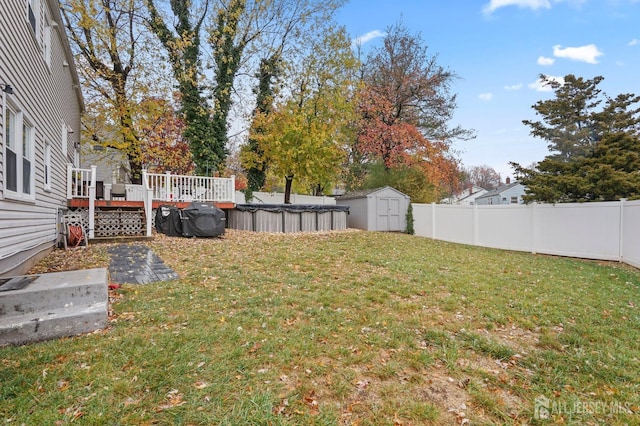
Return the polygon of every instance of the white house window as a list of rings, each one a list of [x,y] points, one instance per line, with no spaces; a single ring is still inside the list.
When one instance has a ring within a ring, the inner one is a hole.
[[[18,199],[33,200],[34,196],[34,179],[35,171],[34,163],[35,129],[33,125],[25,118],[25,114],[7,104],[5,116],[5,160],[4,164],[5,186],[5,197]]]
[[[27,15],[28,21],[37,39],[38,34],[39,14],[40,10],[39,5],[39,0],[28,0],[27,9]]]
[[[518,202],[518,197],[516,196],[512,196],[511,199],[511,204],[517,204]]]
[[[22,149],[22,190],[23,194],[31,194],[32,192],[31,188],[32,184],[33,167],[32,166],[33,162],[34,130],[32,126],[23,120]]]
[[[44,149],[44,189],[48,191],[51,190],[51,147],[48,141],[46,141]]]
[[[6,190],[17,192],[17,158],[16,135],[17,131],[16,124],[16,113],[8,107],[5,114],[5,156]]]

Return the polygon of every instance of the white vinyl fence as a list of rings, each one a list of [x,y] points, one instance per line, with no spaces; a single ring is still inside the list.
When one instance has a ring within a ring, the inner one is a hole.
[[[413,204],[414,226],[416,235],[453,242],[495,248],[582,258],[621,261],[640,268],[640,201],[621,201],[617,202],[549,204],[472,206],[432,204]]]
[[[328,196],[316,196],[296,194],[292,193],[290,198],[291,204],[303,204],[326,205],[335,205],[336,201],[334,197]],[[284,193],[254,192],[251,203],[256,204],[284,204]],[[246,204],[244,193],[237,191],[235,195],[236,204]]]

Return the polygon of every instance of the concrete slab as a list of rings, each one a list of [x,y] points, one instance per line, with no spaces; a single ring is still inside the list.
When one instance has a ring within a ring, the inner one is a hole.
[[[26,343],[85,333],[106,327],[108,320],[108,282],[106,268],[59,272],[38,275],[34,281],[21,289],[0,292],[0,346]]]
[[[108,319],[107,317],[108,301],[85,306],[75,306],[68,308],[55,309],[18,316],[0,318],[0,346],[13,345],[19,345],[88,333],[100,329],[106,328]]]

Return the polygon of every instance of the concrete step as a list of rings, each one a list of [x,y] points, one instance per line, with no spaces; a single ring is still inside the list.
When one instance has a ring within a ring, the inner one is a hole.
[[[85,333],[106,327],[108,319],[108,282],[106,268],[53,273],[40,275],[23,289],[0,291],[0,346],[12,344],[22,344]]]

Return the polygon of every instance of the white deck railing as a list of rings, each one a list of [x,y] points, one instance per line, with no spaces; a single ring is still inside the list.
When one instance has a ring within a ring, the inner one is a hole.
[[[88,169],[74,168],[71,164],[67,164],[67,199],[78,198],[89,198],[89,188],[93,182],[95,187],[95,170],[93,167]]]
[[[67,199],[78,198],[87,198],[89,201],[88,224],[88,238],[94,238],[95,220],[96,179],[97,171],[97,167],[93,164],[90,169],[74,168],[70,162],[67,166]]]
[[[212,202],[235,203],[235,175],[228,178],[174,175],[168,172],[163,174],[148,173],[143,169],[142,176],[142,185],[126,184],[126,201],[144,201],[147,228],[145,233],[151,237],[152,209],[153,201],[166,202],[180,202],[191,201]],[[89,223],[88,238],[94,238],[96,187],[97,167],[92,165],[89,169],[76,168],[71,164],[67,164],[67,199],[81,198],[89,200]],[[111,199],[111,183],[104,183],[104,195],[105,199]]]
[[[160,174],[148,173],[143,170],[143,185],[126,184],[126,201],[146,201],[148,191],[151,191],[153,201],[179,202],[192,201],[215,202],[235,203],[235,175],[229,178],[175,175],[168,173]],[[96,173],[95,166],[89,169],[76,168],[69,164],[67,168],[67,198],[89,198],[89,188],[96,185]],[[106,199],[110,199],[110,193],[111,183],[104,183],[104,195]]]
[[[215,202],[235,202],[235,175],[228,178],[176,175],[169,173],[161,174],[145,173],[149,187],[152,192],[154,201],[192,201]]]

